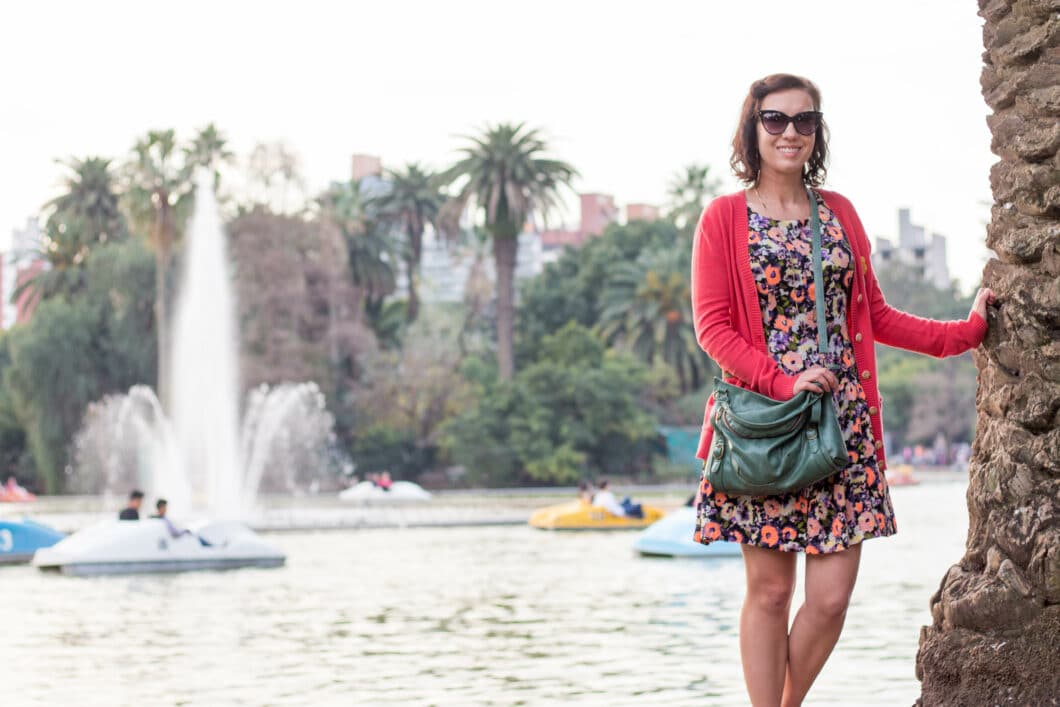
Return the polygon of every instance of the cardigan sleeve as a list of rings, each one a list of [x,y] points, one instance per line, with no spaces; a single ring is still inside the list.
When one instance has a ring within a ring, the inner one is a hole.
[[[733,325],[731,310],[736,302],[730,291],[731,272],[726,269],[736,267],[725,248],[726,229],[733,228],[722,211],[721,200],[714,200],[701,217],[694,236],[691,279],[691,295],[695,333],[700,346],[717,364],[751,386],[755,390],[776,400],[787,400],[793,397],[793,387],[797,377],[785,374],[774,360],[747,340]]]
[[[981,316],[974,312],[965,320],[942,321],[920,317],[897,309],[887,303],[880,288],[871,263],[871,246],[856,211],[851,206],[850,211],[856,224],[867,255],[863,261],[864,279],[869,305],[870,318],[875,341],[887,345],[941,358],[960,354],[977,347],[982,341],[987,331],[987,323]]]

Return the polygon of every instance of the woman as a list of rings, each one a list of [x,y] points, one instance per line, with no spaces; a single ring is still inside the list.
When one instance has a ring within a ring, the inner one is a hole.
[[[939,357],[956,355],[979,345],[986,333],[986,305],[995,301],[991,290],[979,289],[968,320],[943,322],[921,318],[893,309],[884,300],[871,267],[869,242],[851,202],[837,193],[820,189],[826,172],[827,132],[820,111],[820,93],[814,84],[801,77],[778,73],[752,83],[733,142],[732,167],[748,189],[715,199],[703,213],[695,235],[692,269],[692,294],[695,329],[700,346],[724,369],[727,381],[783,401],[804,390],[832,395],[847,445],[849,465],[831,477],[788,495],[761,497],[728,497],[712,488],[705,475],[697,494],[696,540],[707,544],[717,540],[743,543],[747,590],[740,621],[740,642],[745,681],[753,706],[800,705],[838,639],[858,570],[862,539],[892,535],[897,529],[886,482],[880,398],[876,382],[874,345],[878,342]],[[814,283],[807,188],[814,188],[821,224],[823,282]],[[806,601],[787,630],[798,552],[806,552]],[[818,353],[814,297],[824,297],[829,348],[827,354]],[[705,460],[711,447],[713,397],[708,401],[698,457]]]

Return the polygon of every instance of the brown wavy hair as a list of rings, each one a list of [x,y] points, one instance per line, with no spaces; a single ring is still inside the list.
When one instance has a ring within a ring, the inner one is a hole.
[[[758,147],[757,114],[765,97],[774,92],[791,89],[805,90],[811,97],[815,110],[821,111],[820,91],[814,83],[800,76],[780,73],[767,76],[752,83],[742,108],[738,128],[732,142],[733,149],[730,164],[736,176],[746,184],[756,185],[760,175],[761,159]],[[818,124],[813,151],[804,169],[803,179],[808,185],[819,186],[824,183],[827,169],[826,164],[828,152],[828,129],[822,117]]]

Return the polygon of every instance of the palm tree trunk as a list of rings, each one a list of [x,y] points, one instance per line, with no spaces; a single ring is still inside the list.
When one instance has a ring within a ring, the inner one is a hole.
[[[501,380],[511,380],[514,373],[513,344],[514,322],[514,276],[517,253],[517,236],[510,237],[494,235],[493,244],[497,282],[497,348],[499,373]]]
[[[408,282],[408,301],[406,315],[407,322],[411,323],[418,317],[420,305],[417,287],[419,270],[422,254],[423,228],[416,232],[413,228],[409,228],[408,233],[410,250],[408,259],[406,263]]]
[[[984,18],[985,65],[981,80],[986,101],[995,112],[988,120],[993,132],[993,150],[1002,158],[990,175],[995,204],[986,244],[999,255],[987,264],[984,279],[1002,302],[998,317],[991,316],[991,332],[975,359],[980,371],[977,430],[968,493],[970,523],[965,556],[945,574],[938,592],[931,598],[932,626],[922,629],[916,667],[922,686],[921,705],[1057,704],[1060,686],[1056,640],[1060,633],[1060,501],[1056,492],[1060,465],[1060,301],[1060,200],[1056,174],[1057,144],[1055,107],[1060,100],[1060,88],[1056,81],[1055,48],[1060,40],[1060,25],[1045,2],[980,0],[980,13]]]
[[[406,261],[407,276],[408,282],[408,298],[406,312],[406,320],[409,324],[417,319],[419,311],[419,299],[417,289],[417,262],[413,257],[409,257]]]

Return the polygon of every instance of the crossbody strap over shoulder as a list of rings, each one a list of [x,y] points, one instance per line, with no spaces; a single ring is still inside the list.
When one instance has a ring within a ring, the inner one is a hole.
[[[814,292],[814,298],[818,337],[818,350],[821,354],[829,352],[823,288],[822,241],[818,201],[812,189],[807,186],[807,192],[810,209],[810,216],[809,221],[811,230]],[[730,372],[722,371],[723,378],[733,377]]]
[[[807,188],[810,207],[810,224],[812,235],[812,249],[814,276],[815,305],[818,334],[818,351],[823,354],[829,351],[828,346],[827,323],[825,318],[823,272],[821,248],[821,228],[818,204],[815,194],[811,188]]]

